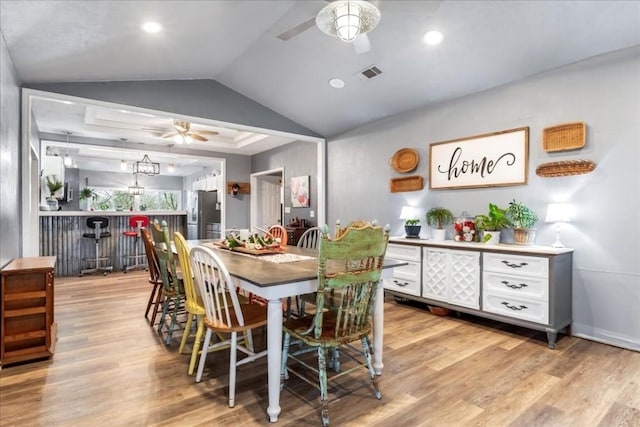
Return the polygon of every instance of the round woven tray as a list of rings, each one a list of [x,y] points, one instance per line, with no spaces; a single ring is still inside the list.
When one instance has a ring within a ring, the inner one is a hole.
[[[393,169],[398,172],[403,173],[411,172],[417,167],[419,160],[419,156],[416,150],[409,148],[402,148],[396,152],[389,162]]]

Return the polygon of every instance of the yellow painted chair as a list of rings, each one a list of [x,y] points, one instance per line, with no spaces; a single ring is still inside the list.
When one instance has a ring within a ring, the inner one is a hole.
[[[204,319],[205,313],[205,309],[203,301],[196,289],[189,259],[189,255],[190,249],[183,235],[179,232],[174,232],[174,242],[182,274],[185,294],[185,309],[187,313],[187,320],[178,352],[182,354],[188,340],[192,336],[191,331],[194,318],[196,319],[196,331],[193,344],[188,371],[189,376],[193,374],[205,330]],[[249,348],[253,348],[250,332],[244,336]],[[238,301],[242,304],[247,302],[246,296],[238,295]],[[220,334],[218,338],[223,341],[224,339]]]

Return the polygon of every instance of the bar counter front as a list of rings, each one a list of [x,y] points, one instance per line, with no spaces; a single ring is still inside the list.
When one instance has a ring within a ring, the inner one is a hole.
[[[159,222],[166,221],[171,232],[178,231],[186,236],[187,226],[187,211],[40,211],[40,256],[57,256],[55,271],[56,276],[68,276],[79,275],[81,270],[91,268],[96,262],[88,262],[83,259],[95,259],[95,243],[93,239],[83,237],[83,233],[90,233],[94,230],[87,227],[87,217],[102,216],[109,218],[109,226],[107,230],[111,233],[111,237],[100,239],[100,257],[109,257],[111,261],[102,264],[113,266],[113,271],[122,271],[128,263],[126,255],[134,255],[135,251],[134,243],[136,239],[122,235],[124,231],[130,231],[134,230],[129,224],[129,217],[143,215],[149,217],[150,223],[157,219]],[[138,254],[144,255],[144,247],[141,239],[137,239]],[[147,259],[141,259],[145,264]]]

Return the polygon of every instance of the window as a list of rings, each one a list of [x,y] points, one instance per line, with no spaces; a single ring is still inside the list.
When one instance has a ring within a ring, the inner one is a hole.
[[[93,202],[93,209],[105,211],[114,210],[161,210],[176,211],[182,205],[181,200],[181,191],[145,190],[145,193],[139,196],[132,196],[127,190],[108,188],[95,188],[96,197]]]

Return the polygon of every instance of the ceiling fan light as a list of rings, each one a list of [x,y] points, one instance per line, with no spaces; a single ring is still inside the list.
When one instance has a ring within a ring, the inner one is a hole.
[[[335,22],[336,33],[340,39],[346,42],[350,42],[359,35],[361,26],[360,15],[360,7],[356,4],[349,2],[338,5],[335,10],[336,17]]]
[[[316,18],[316,25],[320,30],[329,35],[336,36],[346,42],[352,42],[358,35],[370,31],[376,27],[380,20],[381,15],[378,9],[372,4],[368,2],[359,0],[339,0],[332,2],[323,8],[318,14]]]

